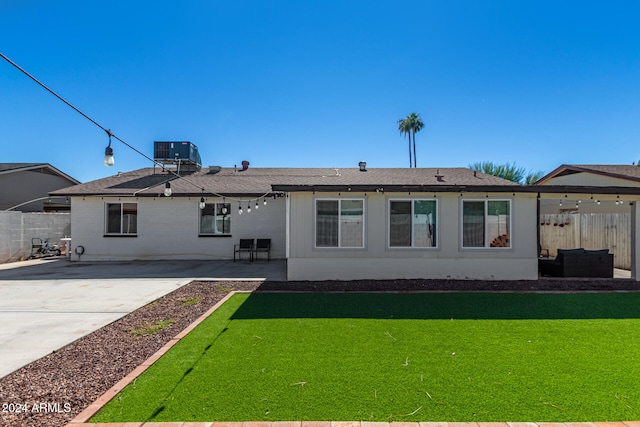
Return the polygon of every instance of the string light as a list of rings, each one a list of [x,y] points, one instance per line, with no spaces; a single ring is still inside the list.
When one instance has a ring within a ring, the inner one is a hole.
[[[201,197],[199,204],[199,207],[202,211],[206,206],[205,198]]]
[[[107,166],[113,166],[115,162],[114,159],[114,151],[111,143],[113,138],[148,160],[157,166],[164,167],[163,164],[145,154],[119,137],[86,114],[58,94],[27,71],[6,56],[0,52],[0,57],[2,58],[26,76],[79,114],[106,133],[109,138],[109,143],[105,150],[105,156],[102,162]],[[179,175],[173,171],[169,170],[168,172],[178,177],[195,186],[196,184],[187,179]],[[211,193],[216,196],[222,196],[215,193]]]
[[[243,211],[241,205],[241,204],[239,201],[238,208],[238,214],[241,215],[242,215]]]
[[[105,150],[105,156],[103,162],[105,166],[109,167],[113,166],[115,162],[114,159],[113,153],[113,149],[111,146],[111,138],[112,134],[111,134],[110,130],[105,131],[107,132],[109,139],[109,143]]]
[[[256,200],[255,207],[256,210],[260,209],[259,208],[258,200]]]
[[[76,107],[17,64],[0,52],[0,57],[5,60],[33,81],[93,124],[108,134],[109,141],[108,145],[105,149],[105,154],[103,162],[106,166],[113,166],[115,162],[114,157],[114,150],[112,146],[112,138],[118,141],[157,166],[164,168],[165,165],[145,154],[113,133]],[[192,185],[197,186],[194,182],[179,174],[172,170],[167,170],[167,172],[179,178]],[[170,184],[166,182],[164,192],[165,196],[170,197],[172,193]],[[270,193],[266,193],[255,200],[257,210],[259,199],[267,197]],[[204,188],[202,188],[202,196],[198,205],[201,206],[204,201]],[[223,197],[222,195],[212,192],[209,193],[217,197]],[[242,207],[239,205],[239,213],[242,214]],[[249,204],[246,211],[250,212],[250,205]],[[264,206],[268,203],[264,198]],[[254,199],[248,201],[251,203]],[[274,199],[277,197],[273,194]],[[223,210],[227,208],[223,207]],[[239,203],[242,201],[238,200]]]
[[[251,207],[248,201],[247,206],[247,212],[250,213],[251,211]]]

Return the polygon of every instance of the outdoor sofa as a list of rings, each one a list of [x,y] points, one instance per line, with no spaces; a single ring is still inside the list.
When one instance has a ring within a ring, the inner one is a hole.
[[[609,253],[609,249],[593,250],[587,250],[582,247],[577,249],[558,249],[556,259],[539,259],[539,268],[541,276],[561,277],[580,277],[603,278],[613,278],[613,254]]]

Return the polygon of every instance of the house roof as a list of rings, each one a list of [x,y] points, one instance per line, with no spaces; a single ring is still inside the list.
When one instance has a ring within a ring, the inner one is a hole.
[[[589,173],[597,175],[626,180],[636,182],[640,182],[640,165],[577,165],[563,164],[537,181],[534,185],[544,185],[552,179],[558,177],[579,173]]]
[[[59,176],[70,181],[71,185],[81,183],[79,181],[66,174],[48,163],[0,163],[0,175],[28,171],[35,171],[39,170],[41,172]]]
[[[484,191],[501,190],[510,191],[520,184],[464,168],[371,168],[361,172],[358,168],[250,168],[246,170],[214,167],[202,169],[198,172],[179,177],[157,168],[146,168],[109,177],[52,192],[51,195],[76,196],[103,195],[124,196],[156,196],[163,193],[166,182],[169,180],[173,195],[198,196],[203,193],[231,196],[260,196],[274,192],[290,191],[346,191],[350,188],[356,191],[372,191],[379,189],[390,191],[458,191],[462,189]]]

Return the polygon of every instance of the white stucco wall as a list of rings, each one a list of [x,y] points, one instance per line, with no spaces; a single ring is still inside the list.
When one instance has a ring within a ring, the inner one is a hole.
[[[478,279],[537,279],[537,239],[536,194],[500,195],[488,195],[493,198],[512,200],[511,248],[462,249],[461,200],[486,200],[486,194],[438,194],[438,217],[437,222],[438,248],[389,248],[387,240],[388,218],[388,200],[407,197],[406,193],[401,195],[385,194],[354,194],[349,196],[365,198],[365,247],[356,249],[348,248],[315,248],[314,221],[315,198],[320,196],[307,193],[295,193],[290,196],[291,210],[289,228],[290,256],[288,260],[288,280],[346,280],[369,279],[425,278]],[[432,198],[434,194],[412,194],[413,198]],[[328,194],[322,196],[339,196]]]
[[[238,215],[238,203],[231,201],[231,237],[199,237],[200,210],[198,206],[199,198],[129,198],[87,197],[83,198],[72,198],[72,247],[84,246],[85,251],[80,258],[84,261],[185,259],[200,259],[223,260],[233,258],[233,246],[242,238],[272,238],[271,258],[285,258],[285,199],[268,200],[267,206],[260,204],[260,208],[256,211],[252,202],[252,213],[246,212],[246,202],[243,203],[244,214]],[[137,202],[137,237],[105,236],[105,204],[109,202]],[[77,260],[78,256],[72,248],[72,259]],[[223,201],[207,198],[208,203]]]
[[[582,172],[561,176],[555,177],[543,183],[543,185],[566,185],[589,186],[611,186],[634,187],[640,186],[640,183],[634,181],[586,172]]]

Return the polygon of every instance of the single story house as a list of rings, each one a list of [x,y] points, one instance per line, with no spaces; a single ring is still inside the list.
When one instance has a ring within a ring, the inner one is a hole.
[[[164,168],[146,168],[55,191],[51,194],[71,198],[74,259],[88,260],[233,259],[235,245],[242,239],[272,239],[271,257],[286,259],[288,280],[328,280],[429,278],[510,280],[508,279],[538,279],[538,223],[540,194],[561,195],[569,189],[584,193],[592,189],[564,186],[524,186],[465,168],[368,168],[362,161],[358,168],[251,168],[244,161],[242,168],[212,167],[177,175]],[[640,188],[624,194],[628,202],[640,198]],[[634,220],[640,224],[634,208]]]
[[[50,198],[49,192],[81,183],[48,163],[0,163],[0,210],[10,209],[25,212],[68,212],[70,207],[66,198]]]

